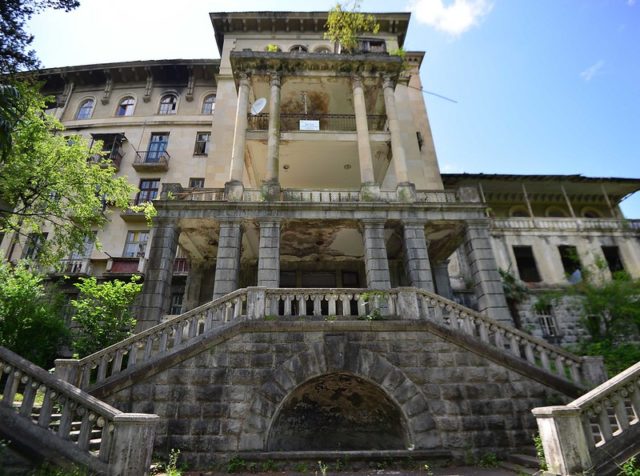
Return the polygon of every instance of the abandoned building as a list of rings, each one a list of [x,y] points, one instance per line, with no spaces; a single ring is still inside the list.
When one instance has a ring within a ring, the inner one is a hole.
[[[45,92],[56,95],[54,113],[70,132],[101,141],[118,174],[140,188],[132,203],[153,201],[158,212],[151,229],[140,212],[114,212],[108,226],[96,231],[101,250],[89,239],[85,250],[66,259],[61,273],[69,277],[96,276],[104,280],[142,274],[145,283],[137,308],[138,335],[83,360],[58,360],[55,375],[113,406],[62,404],[66,432],[76,420],[83,422],[72,451],[55,446],[69,458],[83,451],[82,462],[104,472],[110,463],[113,420],[122,411],[158,415],[154,444],[161,453],[177,447],[191,467],[204,468],[237,454],[250,457],[345,451],[421,457],[516,452],[528,447],[537,428],[531,409],[576,398],[606,379],[599,360],[574,356],[555,345],[574,342],[584,336],[577,317],[564,307],[534,310],[536,291],[570,285],[587,266],[608,279],[619,269],[640,278],[640,221],[624,219],[619,207],[621,200],[640,189],[640,179],[547,175],[440,174],[419,76],[424,52],[408,51],[404,57],[392,54],[404,45],[410,13],[375,14],[381,31],[361,38],[357,52],[341,52],[323,36],[327,12],[246,12],[210,14],[220,59],[143,61],[47,69],[40,72]],[[513,307],[505,299],[499,269],[509,272],[530,287],[530,298]],[[26,376],[6,381],[5,392],[39,379],[20,363],[0,353],[6,374]],[[8,234],[1,245],[9,260],[34,257],[39,237],[16,243]],[[639,428],[640,406],[636,384],[626,425],[619,418],[612,432]],[[595,450],[611,439],[596,411],[588,415],[601,426],[589,443]],[[51,384],[58,396],[70,395],[69,387]],[[94,449],[91,429],[103,436]]]

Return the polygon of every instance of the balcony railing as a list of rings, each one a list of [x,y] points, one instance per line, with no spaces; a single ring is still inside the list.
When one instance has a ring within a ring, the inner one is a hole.
[[[90,162],[98,164],[105,166],[109,165],[114,167],[119,172],[123,156],[122,152],[118,150],[112,150],[109,154],[105,155],[94,155],[89,158]]]
[[[140,274],[144,273],[146,261],[144,257],[112,257],[107,262],[105,272],[112,274],[124,274],[122,275]]]
[[[168,171],[168,164],[170,157],[169,153],[165,151],[151,150],[145,151],[136,151],[136,156],[133,165],[134,169],[138,171]]]
[[[635,230],[640,231],[640,220],[626,220],[614,218],[559,218],[535,217],[533,218],[497,218],[492,221],[492,225],[494,229],[509,230],[541,230],[564,231],[597,230]]]
[[[346,131],[351,132],[356,131],[356,124],[355,115],[351,114],[302,114],[280,113],[280,128],[282,132],[299,131],[309,132],[318,131]],[[387,119],[386,115],[367,115],[368,131],[383,131],[387,130]],[[249,124],[248,127],[251,130],[268,130],[269,116],[268,114],[248,115]]]
[[[91,266],[91,260],[88,258],[79,258],[77,259],[67,259],[61,260],[61,273],[68,275],[87,275],[91,274],[92,267]]]

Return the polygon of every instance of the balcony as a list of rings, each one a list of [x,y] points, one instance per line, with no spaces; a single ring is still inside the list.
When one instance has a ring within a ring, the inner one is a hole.
[[[100,165],[102,167],[112,166],[119,172],[123,156],[122,152],[119,150],[111,150],[108,154],[103,156],[99,155],[94,155],[89,158],[89,162]]]
[[[148,150],[146,151],[136,151],[136,156],[133,165],[134,169],[139,172],[166,172],[168,169],[168,164],[170,157],[169,153],[165,151],[153,150]]]
[[[105,273],[112,275],[126,275],[143,274],[145,269],[146,261],[143,257],[111,257],[107,262]]]
[[[53,273],[58,275],[71,276],[87,276],[91,275],[92,271],[92,266],[90,258],[70,258],[68,259],[64,259],[60,261],[60,267],[54,270]]]
[[[356,119],[354,114],[302,114],[280,113],[280,128],[281,132],[303,131],[304,132],[325,131],[356,132]],[[248,115],[248,130],[268,130],[269,114]],[[367,115],[368,130],[372,132],[379,132],[387,130],[387,120],[386,115]]]
[[[531,218],[497,218],[492,220],[492,227],[495,229],[505,231],[517,230],[524,231],[528,230],[533,231],[540,231],[540,230],[557,232],[576,231],[584,231],[588,230],[597,231],[607,231],[616,230],[640,233],[640,220],[628,220],[613,218],[562,218],[535,217]]]

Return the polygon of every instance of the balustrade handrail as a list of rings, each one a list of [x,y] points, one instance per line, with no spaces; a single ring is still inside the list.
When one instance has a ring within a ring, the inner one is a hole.
[[[569,403],[568,406],[578,408],[583,411],[597,404],[630,385],[638,385],[640,382],[640,362],[637,363],[603,383],[577,399]]]
[[[559,228],[594,229],[608,228],[621,229],[627,228],[632,229],[640,229],[640,220],[630,220],[610,217],[606,218],[565,217],[498,217],[492,219],[492,227],[497,228]]]
[[[78,360],[77,365],[81,366],[90,363],[98,361],[103,357],[112,354],[119,350],[125,349],[132,344],[146,342],[148,337],[160,334],[163,331],[171,328],[181,323],[186,323],[193,317],[232,300],[237,297],[246,295],[246,289],[240,289],[209,302],[180,315],[171,318],[164,322],[139,333],[133,335],[119,342]]]

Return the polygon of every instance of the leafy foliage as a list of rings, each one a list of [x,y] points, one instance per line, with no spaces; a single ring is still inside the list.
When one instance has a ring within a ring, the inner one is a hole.
[[[46,101],[34,85],[16,82],[15,86],[19,99],[14,99],[12,108],[23,113],[16,121],[11,132],[12,146],[0,164],[0,204],[4,210],[0,217],[0,231],[17,233],[24,236],[31,234],[41,235],[47,230],[52,238],[46,241],[39,251],[38,260],[44,264],[53,264],[71,251],[82,251],[84,239],[107,222],[105,200],[119,208],[125,208],[135,190],[123,177],[115,177],[115,170],[104,158],[96,165],[89,162],[88,157],[102,155],[100,141],[90,148],[85,139],[79,136],[66,137],[61,134],[63,127],[57,119],[44,113]],[[11,111],[0,111],[0,117],[11,116]]]
[[[353,2],[344,4],[338,3],[329,12],[327,21],[325,25],[327,30],[323,37],[341,45],[341,49],[351,53],[358,47],[358,36],[364,33],[378,33],[380,26],[373,15],[359,12],[359,0],[354,0]]]
[[[131,335],[133,327],[136,322],[129,309],[142,288],[142,284],[138,284],[139,276],[133,276],[130,282],[116,280],[98,283],[95,277],[83,278],[75,285],[80,291],[79,297],[70,303],[76,311],[73,319],[78,326],[74,331],[74,350],[82,357],[89,355],[124,339]]]
[[[12,74],[20,70],[38,68],[39,64],[34,51],[28,49],[34,37],[25,31],[25,23],[35,14],[47,8],[60,9],[69,11],[79,6],[79,0],[3,0],[0,4],[0,75]]]
[[[499,269],[499,273],[501,277],[503,290],[508,307],[516,328],[521,328],[521,321],[517,306],[529,296],[529,290],[525,284],[508,271]]]
[[[68,332],[60,311],[62,307],[62,296],[51,289],[46,290],[43,281],[43,277],[29,270],[25,261],[14,267],[5,262],[0,264],[0,345],[6,347],[43,368],[51,368],[59,347],[68,339]]]

